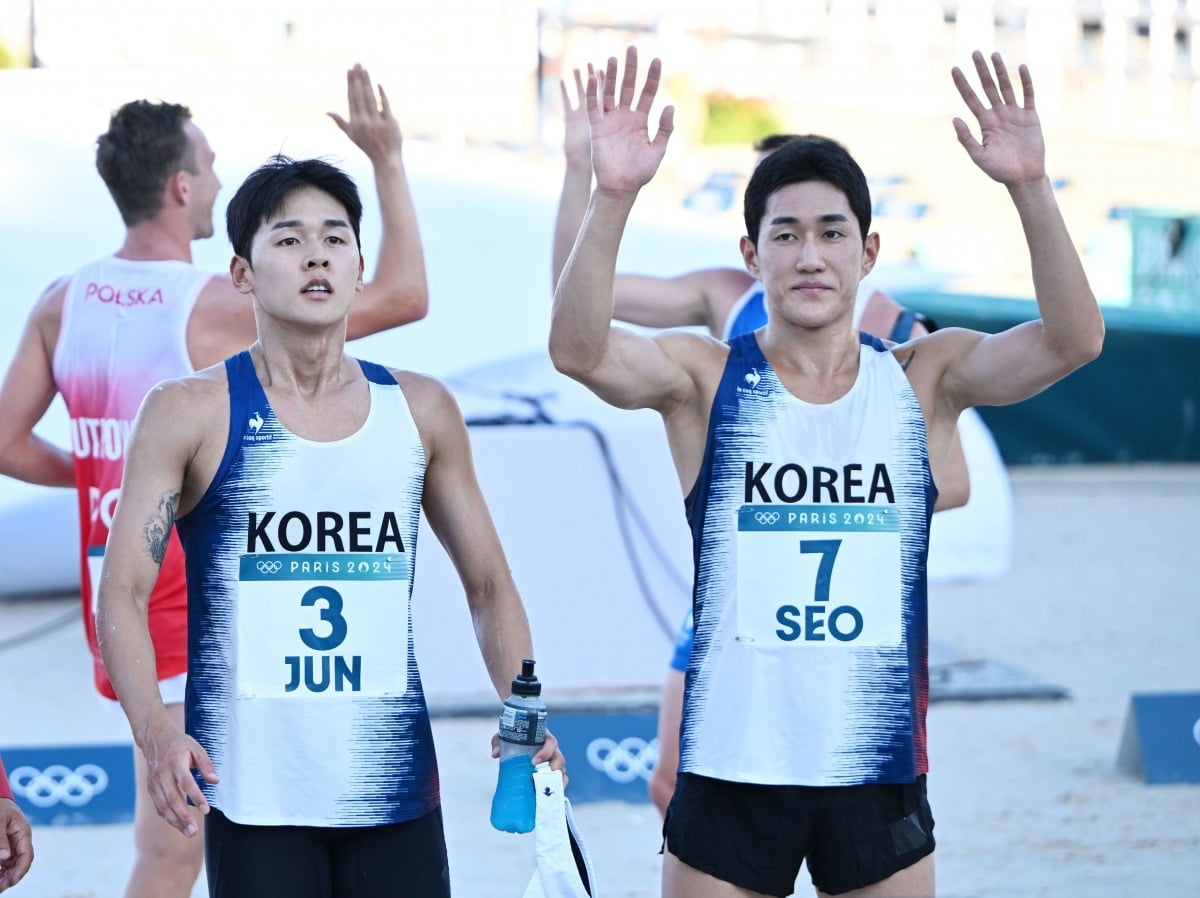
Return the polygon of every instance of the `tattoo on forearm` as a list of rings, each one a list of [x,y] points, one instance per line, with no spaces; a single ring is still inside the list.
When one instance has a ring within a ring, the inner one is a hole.
[[[147,548],[150,555],[156,564],[161,564],[165,556],[166,549],[174,522],[181,493],[176,492],[169,495],[165,495],[161,498],[158,511],[147,523],[144,530]]]
[[[916,350],[912,350],[900,363],[903,370],[907,371],[908,367],[914,359],[916,354]]]

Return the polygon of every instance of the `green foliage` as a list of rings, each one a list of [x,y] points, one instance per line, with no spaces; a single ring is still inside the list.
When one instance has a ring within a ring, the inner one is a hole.
[[[15,63],[12,53],[3,42],[0,42],[0,69],[8,69],[14,67]]]
[[[780,132],[784,129],[767,104],[760,100],[734,97],[727,94],[719,93],[706,96],[707,118],[700,141],[705,144],[734,144],[748,146],[763,135]]]

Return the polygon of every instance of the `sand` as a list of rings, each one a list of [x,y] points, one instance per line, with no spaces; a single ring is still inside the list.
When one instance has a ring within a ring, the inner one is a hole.
[[[1014,569],[1000,581],[937,586],[931,602],[931,634],[971,656],[1006,660],[1068,689],[1069,700],[935,703],[930,710],[930,798],[936,819],[939,894],[948,898],[1032,898],[1036,896],[1087,896],[1091,898],[1183,898],[1200,894],[1200,784],[1150,786],[1114,767],[1131,692],[1200,690],[1200,553],[1195,544],[1195,515],[1200,506],[1200,467],[1193,466],[1097,467],[1012,470],[1017,525]],[[486,814],[496,771],[486,749],[495,723],[489,718],[439,718],[434,727],[441,764],[447,839],[455,894],[469,898],[519,897],[533,867],[532,838],[491,831]],[[101,707],[92,693],[81,633],[75,624],[0,654],[0,679],[6,686],[0,745],[119,741],[126,739],[123,718]],[[120,894],[133,851],[130,825],[38,827],[34,869],[13,894],[22,898],[106,898]],[[659,894],[659,819],[651,805],[610,802],[576,805],[576,816],[595,865],[599,898],[646,898]],[[0,638],[72,608],[73,597],[0,600]],[[812,894],[802,871],[797,894]]]

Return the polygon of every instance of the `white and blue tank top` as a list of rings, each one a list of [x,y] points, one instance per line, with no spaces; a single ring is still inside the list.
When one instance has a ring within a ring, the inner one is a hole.
[[[836,786],[910,782],[927,770],[925,719],[928,698],[926,562],[928,530],[936,493],[930,475],[922,410],[902,368],[882,344],[861,345],[857,379],[845,395],[825,405],[801,401],[783,386],[751,333],[734,338],[713,404],[702,471],[686,502],[697,567],[693,600],[695,640],[688,667],[681,739],[680,770],[725,780],[774,785]]]
[[[189,614],[189,671],[186,700],[187,731],[207,750],[221,777],[219,785],[200,784],[209,802],[237,823],[260,825],[363,826],[401,822],[422,816],[439,805],[439,780],[429,720],[414,653],[410,603],[425,464],[423,445],[401,387],[383,366],[359,362],[369,382],[370,410],[362,428],[344,439],[317,443],[292,434],[278,420],[257,377],[248,351],[226,361],[231,408],[227,445],[214,480],[194,510],[177,521],[186,556]]]

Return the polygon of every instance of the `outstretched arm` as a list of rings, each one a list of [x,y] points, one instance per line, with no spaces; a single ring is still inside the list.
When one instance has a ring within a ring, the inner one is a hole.
[[[424,260],[417,221],[402,155],[402,135],[382,85],[377,103],[369,73],[357,64],[347,75],[348,120],[335,113],[328,113],[343,132],[365,153],[372,163],[380,206],[383,233],[373,278],[352,306],[347,328],[348,340],[419,320],[427,314],[428,293]]]
[[[1103,341],[1104,321],[1046,175],[1043,133],[1034,104],[1033,83],[1026,65],[1019,68],[1023,97],[1019,104],[1007,69],[999,53],[991,55],[994,77],[983,54],[975,52],[973,58],[986,103],[976,93],[961,70],[953,68],[953,82],[977,122],[980,134],[977,140],[961,117],[953,120],[958,139],[979,169],[1007,188],[1017,210],[1027,242],[1040,319],[1017,326],[1001,333],[977,338],[950,361],[942,385],[957,406],[1010,404],[1032,396],[1099,355]]]
[[[621,239],[638,191],[652,178],[662,160],[673,123],[673,109],[667,106],[661,114],[657,134],[651,139],[648,128],[649,112],[658,88],[661,64],[652,60],[637,105],[633,105],[637,78],[637,49],[628,48],[624,76],[617,94],[617,59],[609,59],[602,92],[594,75],[588,78],[586,103],[590,125],[592,157],[596,183],[582,227],[555,292],[549,347],[556,368],[584,384],[615,406],[663,408],[672,401],[681,401],[690,383],[687,372],[655,341],[612,327],[615,264]]]
[[[35,306],[26,324],[15,354],[0,388],[0,474],[37,484],[66,487],[74,484],[73,460],[69,452],[49,443],[34,433],[34,428],[45,414],[58,391],[53,374],[52,358],[58,335],[65,285],[60,282],[48,289]]]

